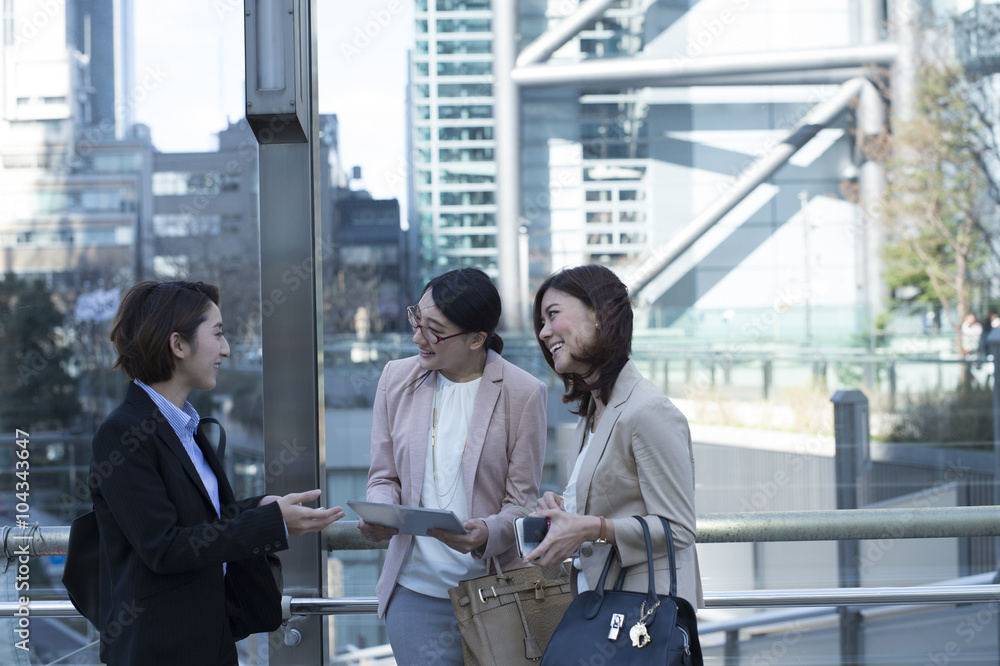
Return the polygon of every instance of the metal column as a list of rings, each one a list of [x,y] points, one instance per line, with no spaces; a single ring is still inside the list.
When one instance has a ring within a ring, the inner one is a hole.
[[[858,483],[868,460],[868,447],[869,429],[867,397],[860,391],[837,391],[831,399],[834,405],[836,506],[838,510],[853,510],[858,508],[859,498]],[[839,606],[838,611],[840,618],[840,640],[841,664],[862,664],[864,650],[862,636],[860,611],[848,606]],[[840,588],[859,587],[861,583],[858,553],[858,542],[854,540],[839,540],[838,545],[838,580]]]
[[[517,49],[519,2],[514,0],[493,3],[494,106],[496,117],[496,192],[497,199],[496,230],[498,265],[498,286],[503,304],[502,329],[511,332],[522,332],[526,304],[521,302],[521,294],[518,283],[518,233],[521,226],[521,163],[520,93],[512,78]]]
[[[321,255],[316,65],[315,0],[245,0],[247,118],[259,142],[262,353],[266,493],[279,495],[318,488],[324,489],[320,504],[325,504],[325,453],[321,297]],[[320,533],[290,538],[290,548],[281,554],[286,596],[323,597],[326,593],[326,559]],[[293,632],[275,632],[269,639],[269,663],[273,666],[300,666],[328,663],[326,620],[315,615],[296,619]]]

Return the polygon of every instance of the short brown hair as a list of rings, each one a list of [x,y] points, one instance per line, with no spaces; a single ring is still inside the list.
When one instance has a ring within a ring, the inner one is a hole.
[[[547,289],[556,289],[576,298],[594,312],[597,324],[595,344],[580,357],[572,357],[577,361],[588,364],[599,376],[593,385],[588,385],[579,374],[562,375],[566,391],[562,400],[567,403],[578,402],[576,414],[585,415],[590,407],[591,391],[597,391],[601,400],[606,404],[618,375],[630,357],[633,329],[633,311],[627,288],[613,271],[603,266],[591,264],[562,270],[549,276],[538,289],[534,302],[533,320],[536,337],[548,364],[554,369],[553,357],[546,345],[538,336],[543,326],[542,300]]]
[[[197,329],[205,319],[210,304],[219,305],[219,290],[217,286],[200,282],[174,281],[167,282],[143,281],[131,287],[121,301],[109,336],[118,355],[112,367],[121,367],[128,376],[148,384],[166,381],[172,377],[176,361],[170,350],[169,340],[172,333],[178,332],[185,341],[194,341]]]

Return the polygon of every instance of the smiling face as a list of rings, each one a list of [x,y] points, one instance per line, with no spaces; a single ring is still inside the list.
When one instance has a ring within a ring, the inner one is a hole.
[[[578,360],[596,342],[596,317],[594,311],[577,298],[554,288],[549,288],[543,295],[541,301],[541,328],[538,333],[539,338],[550,352],[554,369],[559,375],[576,374],[586,378],[591,370],[590,366]]]
[[[440,311],[434,301],[430,290],[426,290],[416,306],[419,327],[414,328],[413,341],[418,347],[419,363],[423,370],[437,370],[448,379],[455,382],[469,381],[481,375],[485,354],[483,346],[486,336],[484,332],[468,333],[462,331]],[[432,342],[432,337],[424,333],[425,329],[439,338],[441,342]]]
[[[171,382],[184,393],[194,389],[209,390],[215,388],[221,362],[230,355],[230,347],[222,331],[222,319],[220,310],[214,303],[210,303],[205,313],[205,318],[198,327],[192,340],[184,340],[177,332],[171,335],[171,349],[176,358],[174,373]]]

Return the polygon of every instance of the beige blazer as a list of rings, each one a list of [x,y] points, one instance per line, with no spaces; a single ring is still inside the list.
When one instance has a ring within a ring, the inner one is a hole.
[[[613,564],[606,585],[612,586],[621,567],[631,567],[625,581],[625,589],[639,591],[648,589],[645,542],[641,527],[631,516],[643,515],[651,530],[657,592],[669,592],[669,572],[662,524],[656,516],[662,516],[670,520],[676,553],[678,595],[686,599],[696,608],[704,606],[695,540],[696,531],[693,443],[686,418],[654,384],[642,376],[631,360],[621,370],[582,464],[577,481],[577,507],[580,514],[604,516],[613,522],[619,561]],[[595,546],[587,541],[581,548],[581,565],[590,588],[594,589],[610,551],[610,546]],[[582,448],[587,420],[581,418],[576,431],[576,441]]]
[[[546,442],[546,411],[547,389],[541,381],[505,360],[490,350],[476,397],[463,464],[465,490],[470,517],[484,519],[490,531],[486,545],[472,555],[480,559],[499,558],[502,567],[514,567],[519,562],[513,530],[513,518],[524,514],[514,507],[533,507],[537,499]],[[367,488],[367,501],[417,506],[421,495],[436,373],[432,373],[422,381],[417,356],[386,363],[378,385],[374,406],[371,446],[371,463]],[[411,544],[413,536],[396,534],[391,540],[376,590],[379,603],[378,616],[383,617]]]

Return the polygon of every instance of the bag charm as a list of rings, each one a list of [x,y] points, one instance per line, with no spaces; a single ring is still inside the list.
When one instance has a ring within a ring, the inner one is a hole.
[[[639,648],[645,647],[651,640],[644,622],[656,609],[660,604],[659,599],[656,603],[649,611],[645,611],[645,599],[640,608],[640,619],[631,629],[629,634],[632,641],[633,646]]]

